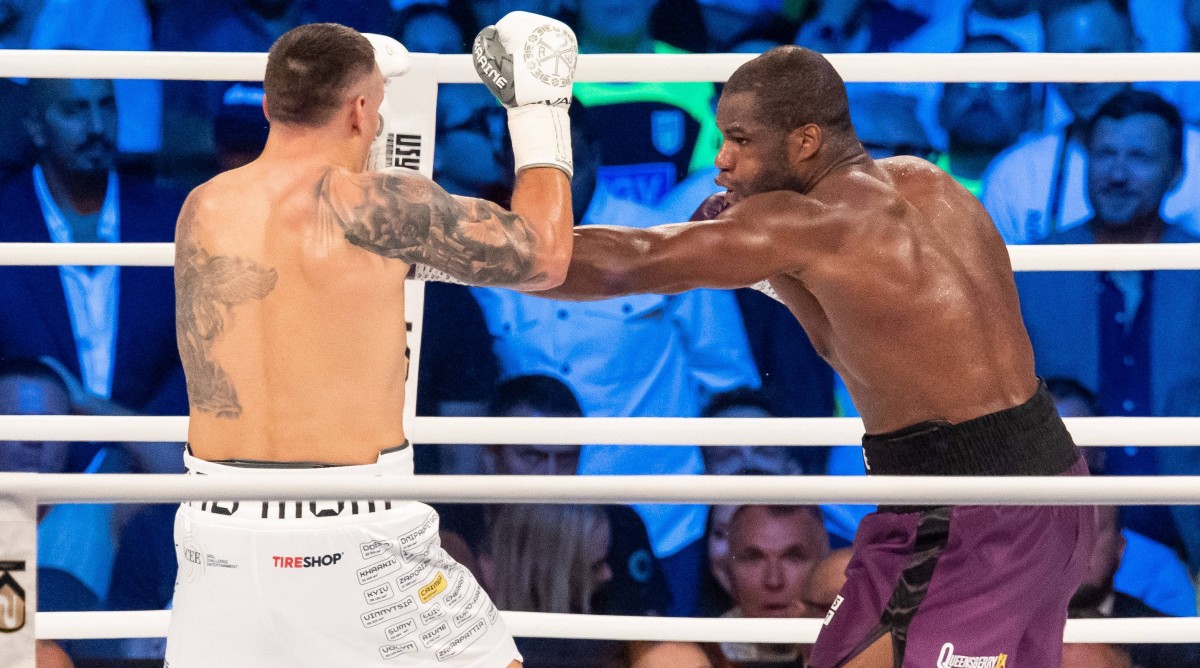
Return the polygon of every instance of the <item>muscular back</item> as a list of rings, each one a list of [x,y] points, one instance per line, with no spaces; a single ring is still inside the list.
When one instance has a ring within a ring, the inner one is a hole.
[[[402,411],[407,364],[403,285],[411,263],[421,262],[468,283],[536,286],[555,281],[551,233],[519,216],[482,201],[450,196],[426,178],[404,170],[356,174],[315,162],[294,164],[263,159],[217,177],[192,193],[181,212],[176,233],[177,335],[191,402],[189,438],[194,454],[205,459],[244,459],[349,464],[374,462],[380,450],[403,443]],[[528,179],[559,179],[565,192],[564,177],[521,174]]]
[[[772,278],[770,282],[803,325],[815,345],[845,380],[870,433],[888,432],[923,420],[944,419],[956,423],[1028,400],[1035,390],[1032,350],[1022,322],[1007,250],[980,203],[948,176],[922,160],[897,158],[876,163],[876,168],[824,180],[805,198],[821,203],[803,202],[799,210],[818,208],[823,211],[807,238],[821,250],[796,271]]]

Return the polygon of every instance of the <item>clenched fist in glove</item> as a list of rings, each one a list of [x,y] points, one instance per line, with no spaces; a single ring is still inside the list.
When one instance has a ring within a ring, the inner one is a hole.
[[[571,89],[578,52],[576,37],[571,29],[560,21],[530,13],[510,12],[493,26],[486,27],[476,37],[473,47],[473,60],[478,75],[508,111],[509,126],[517,171],[534,166],[549,166],[562,170],[570,177],[573,170],[568,108],[572,97]]]

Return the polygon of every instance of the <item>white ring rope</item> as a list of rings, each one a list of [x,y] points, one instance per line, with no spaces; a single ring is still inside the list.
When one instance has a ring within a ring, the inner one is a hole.
[[[1014,271],[1088,271],[1193,270],[1200,269],[1200,243],[1174,244],[1096,244],[1074,245],[1020,245],[1008,247]],[[0,265],[43,266],[72,265],[97,266],[108,265],[131,266],[173,266],[175,246],[171,243],[128,243],[0,243]]]
[[[419,444],[535,444],[730,445],[812,446],[858,444],[864,429],[858,418],[582,418],[448,417],[419,416],[409,419],[406,431],[410,440]],[[113,442],[186,442],[189,418],[173,416],[106,416],[0,415],[0,440],[100,441]],[[1200,446],[1200,418],[1106,417],[1065,418],[1064,420],[1076,443],[1083,446]]]
[[[1041,477],[863,476],[696,476],[692,475],[598,476],[453,476],[431,475],[393,477],[362,475],[325,475],[297,472],[287,476],[250,473],[234,476],[195,476],[179,474],[66,474],[0,473],[0,487],[5,495],[47,503],[161,503],[188,500],[321,501],[381,499],[459,503],[694,503],[724,505],[765,504],[1012,505],[1200,505],[1200,476]]]
[[[517,637],[564,638],[577,639],[768,643],[813,643],[822,627],[822,619],[728,619],[581,615],[503,611],[502,615],[510,632]],[[39,639],[144,638],[166,637],[171,612],[165,610],[121,612],[40,612],[36,618],[36,634]],[[1200,636],[1200,618],[1068,619],[1064,640],[1069,643],[1194,643]]]
[[[1049,54],[1045,53],[881,53],[877,54],[830,54],[828,58],[846,81],[895,82],[1052,81],[1075,82],[1148,81],[1200,81],[1200,53]],[[0,50],[0,77],[94,78],[232,81],[262,80],[265,69],[266,53],[224,53],[45,50]],[[647,81],[670,82],[723,81],[754,54],[583,54],[579,58],[575,80],[583,82],[616,82]],[[434,58],[439,83],[480,83],[468,55],[411,54],[412,59]]]

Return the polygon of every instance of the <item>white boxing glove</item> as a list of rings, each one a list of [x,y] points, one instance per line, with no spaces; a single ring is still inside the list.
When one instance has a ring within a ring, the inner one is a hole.
[[[408,50],[400,42],[389,36],[370,33],[362,33],[371,43],[374,48],[377,62],[383,76],[387,78],[402,76],[409,70],[411,63]]]
[[[567,111],[572,98],[571,88],[578,52],[576,37],[571,29],[560,21],[531,13],[517,11],[508,14],[493,26],[486,27],[476,37],[473,47],[473,61],[478,75],[508,111],[509,126],[517,171],[531,166],[548,166],[560,169],[570,177],[573,171],[569,116]]]

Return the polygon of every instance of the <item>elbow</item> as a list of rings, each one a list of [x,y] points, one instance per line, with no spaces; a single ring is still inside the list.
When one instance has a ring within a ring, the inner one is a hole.
[[[570,264],[570,250],[558,251],[541,258],[535,265],[535,269],[522,284],[522,289],[539,291],[548,290],[559,287],[566,281]]]

